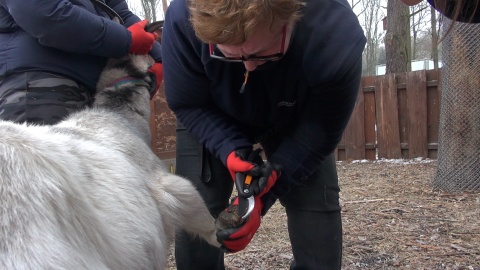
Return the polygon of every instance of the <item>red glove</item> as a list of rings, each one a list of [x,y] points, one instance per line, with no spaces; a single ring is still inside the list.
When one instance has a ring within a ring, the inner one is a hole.
[[[257,165],[249,161],[247,161],[249,157],[252,152],[252,150],[248,148],[245,149],[240,149],[233,151],[227,156],[226,165],[230,173],[232,180],[235,181],[237,172],[241,172],[245,173],[251,170]]]
[[[226,164],[238,190],[239,196],[246,197],[257,195],[261,196],[270,190],[280,175],[281,166],[268,162],[264,162],[260,156],[261,148],[254,151],[247,148],[245,149],[239,149],[233,152],[228,155]],[[245,191],[246,187],[244,185],[245,178],[236,178],[238,172],[243,173],[244,175],[251,175],[253,179],[249,185],[246,193]]]
[[[143,20],[132,25],[127,29],[131,32],[132,39],[131,46],[128,53],[142,54],[146,54],[152,49],[154,42],[158,37],[158,33],[150,33],[145,30],[145,26],[146,26],[148,22],[147,20]]]
[[[255,196],[258,196],[260,198],[270,190],[276,182],[279,177],[280,177],[282,168],[280,165],[268,162],[267,162],[262,166],[260,167],[261,171],[261,176],[259,180],[259,184],[260,190],[259,192],[255,192],[254,194],[259,194]]]
[[[153,91],[151,91],[150,96],[152,100],[154,96],[158,91],[160,87],[161,83],[163,79],[163,65],[160,63],[155,63],[153,66],[148,69],[148,71],[155,76],[151,76],[152,78]]]
[[[242,250],[250,243],[259,227],[261,219],[260,218],[263,206],[263,203],[259,196],[254,196],[255,204],[254,209],[245,223],[241,226],[237,228],[232,228],[223,230],[216,233],[217,241],[222,244],[222,248],[227,252],[234,253]],[[234,203],[238,204],[238,198],[236,198]]]

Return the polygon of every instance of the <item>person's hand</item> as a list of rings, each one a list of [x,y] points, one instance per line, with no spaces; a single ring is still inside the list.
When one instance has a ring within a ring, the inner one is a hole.
[[[154,96],[158,91],[160,87],[161,83],[163,79],[163,65],[160,63],[155,63],[153,66],[148,69],[148,71],[154,76],[151,76],[152,80],[152,90],[150,94],[151,99],[153,99]]]
[[[152,48],[155,41],[158,37],[158,33],[150,33],[145,30],[145,26],[146,26],[148,22],[147,20],[143,20],[134,24],[127,28],[130,32],[132,37],[131,47],[130,45],[129,53],[142,54],[147,54]]]
[[[273,187],[277,180],[280,176],[282,167],[280,165],[273,163],[271,163],[267,161],[267,162],[260,167],[260,177],[258,183],[258,192],[254,189],[254,194],[259,196],[257,197],[261,197],[265,194]]]
[[[238,190],[239,196],[246,197],[254,195],[262,195],[269,191],[272,186],[273,186],[280,175],[281,166],[268,162],[264,162],[260,155],[261,149],[254,150],[246,148],[247,149],[238,149],[235,151],[231,152],[227,158],[227,166]],[[247,175],[253,177],[246,187],[245,182]]]
[[[251,148],[246,148],[242,149],[238,149],[233,151],[227,156],[226,165],[230,173],[232,180],[235,181],[236,177],[236,173],[239,172],[246,173],[253,169],[257,165],[253,162],[264,162],[261,158],[258,153],[254,152]],[[259,157],[253,157],[253,155],[257,155]],[[261,160],[252,160],[259,158]]]
[[[263,206],[263,203],[259,196],[254,196],[255,204],[254,209],[244,224],[239,227],[235,228],[231,228],[223,230],[217,232],[217,241],[222,244],[222,248],[225,252],[234,253],[242,250],[250,243],[254,236],[260,225],[261,218],[260,218]],[[238,203],[238,196],[234,202]]]

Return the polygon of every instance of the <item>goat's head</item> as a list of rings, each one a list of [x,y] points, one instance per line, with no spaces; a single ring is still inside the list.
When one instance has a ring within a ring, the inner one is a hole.
[[[97,91],[101,91],[108,87],[112,86],[117,87],[123,84],[148,84],[150,93],[154,93],[156,84],[154,76],[147,71],[154,64],[154,60],[148,55],[141,55],[129,54],[125,56],[117,59],[113,58],[108,60],[104,69],[101,74],[97,83]],[[163,28],[163,21],[156,21],[148,24],[145,28],[146,31],[152,33]]]
[[[105,67],[100,75],[97,85],[97,92],[95,99],[94,106],[108,107],[113,108],[123,107],[127,106],[137,113],[143,116],[148,116],[149,110],[148,97],[155,93],[156,83],[154,74],[147,71],[154,64],[154,60],[148,55],[141,55],[129,54],[119,58],[113,58],[108,60]],[[150,32],[156,31],[163,26],[163,21],[161,22],[155,22],[147,25],[145,29]]]
[[[123,111],[124,117],[140,117],[148,121],[150,111],[149,102],[156,86],[155,75],[148,72],[148,68],[154,63],[153,59],[147,55],[138,55],[130,54],[118,59],[110,59],[101,74],[97,86],[97,91],[93,105],[95,107],[107,108],[118,111]],[[136,114],[129,114],[128,111],[134,112]]]

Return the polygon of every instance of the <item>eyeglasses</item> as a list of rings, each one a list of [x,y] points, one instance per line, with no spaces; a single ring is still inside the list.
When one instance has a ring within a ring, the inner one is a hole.
[[[234,62],[255,61],[275,61],[281,59],[284,55],[284,51],[286,35],[286,25],[284,25],[282,32],[282,44],[279,52],[274,54],[262,56],[252,55],[246,57],[242,55],[241,57],[229,57],[217,55],[215,55],[214,50],[214,45],[209,43],[209,47],[210,57],[216,59],[221,60],[227,62]]]

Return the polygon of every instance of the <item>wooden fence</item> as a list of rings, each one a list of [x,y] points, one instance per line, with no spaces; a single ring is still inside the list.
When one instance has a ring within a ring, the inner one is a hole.
[[[151,110],[150,125],[152,136],[152,148],[158,157],[163,160],[172,172],[175,166],[176,142],[176,118],[172,111],[168,107],[166,101],[164,89],[164,84],[162,83],[161,87],[150,104]]]
[[[354,111],[347,128],[339,145],[335,152],[337,160],[352,160],[367,159],[372,160],[384,158],[389,159],[405,158],[406,159],[419,157],[426,158],[437,158],[437,148],[438,138],[440,95],[438,70],[424,70],[405,73],[399,73],[382,76],[363,77]],[[175,116],[167,107],[162,84],[161,89],[153,101],[151,122],[152,134],[152,146],[157,155],[166,162],[168,166],[174,166],[175,150]]]
[[[419,157],[426,158],[437,158],[440,96],[439,70],[424,70],[405,73],[400,73],[362,78],[361,86],[354,111],[343,137],[336,151],[337,160],[351,160],[366,159],[370,160],[381,159],[415,158]]]

